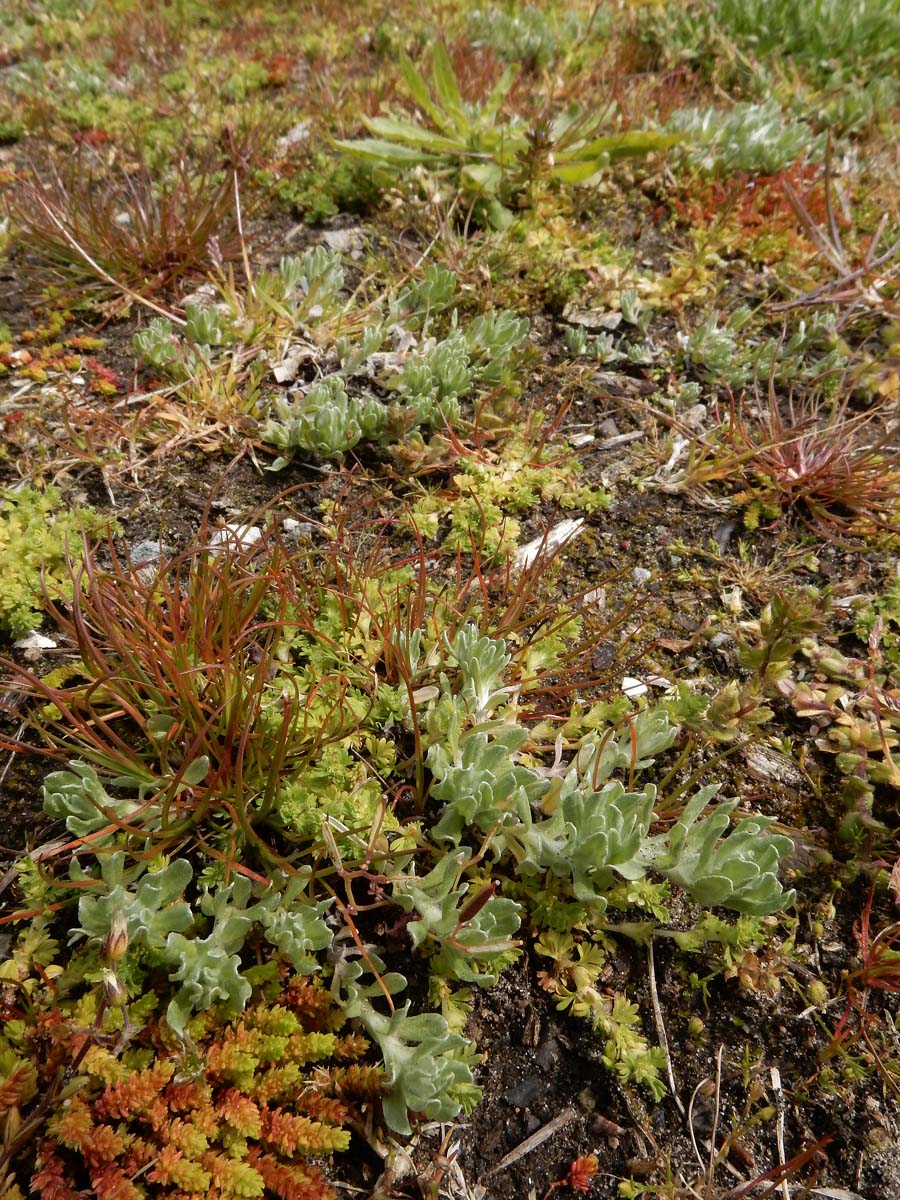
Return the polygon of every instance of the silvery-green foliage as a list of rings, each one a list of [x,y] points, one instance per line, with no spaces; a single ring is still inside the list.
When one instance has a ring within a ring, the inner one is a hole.
[[[278,271],[285,299],[300,290],[301,284],[307,283],[303,262],[298,256],[284,256],[280,259]]]
[[[288,453],[278,458],[269,469],[278,471],[290,460],[290,452],[300,450],[323,457],[337,457],[363,440],[380,441],[388,418],[387,408],[372,396],[348,397],[342,378],[332,374],[313,385],[305,395],[297,395],[294,399],[280,398],[274,402],[273,412],[259,430],[262,440]]]
[[[686,360],[735,388],[745,386],[755,379],[761,381],[773,378],[777,381],[815,380],[844,365],[847,359],[839,347],[833,346],[822,356],[810,357],[810,351],[826,346],[834,337],[833,322],[826,316],[818,315],[809,322],[801,321],[789,336],[771,337],[760,343],[751,338],[739,339],[739,335],[754,318],[751,310],[742,306],[730,316],[725,324],[719,326],[717,314],[712,313],[690,334],[679,334],[678,339]]]
[[[113,798],[106,791],[93,767],[83,762],[73,761],[68,764],[69,769],[50,773],[43,783],[43,808],[48,815],[65,820],[66,828],[77,837],[85,837],[110,824],[111,820],[124,821],[143,805],[128,797]],[[95,840],[94,845],[106,844],[107,838],[99,842]]]
[[[429,746],[426,760],[433,777],[431,796],[446,805],[431,835],[457,846],[470,828],[491,836],[490,849],[496,858],[510,852],[524,877],[550,872],[558,878],[568,878],[575,899],[605,907],[605,894],[619,877],[634,882],[653,869],[686,889],[701,904],[721,904],[742,913],[765,914],[787,906],[794,895],[783,891],[777,874],[780,861],[791,848],[790,839],[764,833],[772,821],[757,817],[746,819],[724,838],[736,801],[720,804],[711,816],[698,823],[698,817],[713,793],[703,790],[688,805],[682,818],[667,835],[650,836],[656,790],[649,784],[640,792],[626,792],[613,773],[632,775],[650,768],[656,756],[673,744],[675,733],[664,710],[645,710],[630,717],[623,728],[585,737],[569,765],[543,772],[517,763],[528,733],[516,723],[489,720],[495,706],[509,698],[500,686],[508,659],[504,641],[481,636],[473,626],[464,626],[448,649],[461,677],[456,692],[446,672],[440,676],[442,696],[428,708],[425,725]],[[550,816],[535,820],[535,806],[540,799]]]
[[[817,314],[808,322],[802,319],[792,333],[777,337],[770,337],[748,355],[752,360],[742,377],[727,380],[731,386],[739,386],[753,378],[763,381],[773,377],[777,382],[794,383],[800,380],[813,381],[840,369],[848,363],[846,353],[837,342],[833,318],[825,314]],[[820,356],[811,356],[809,352],[818,348],[827,350]]]
[[[450,309],[456,297],[457,279],[455,273],[439,263],[430,263],[421,279],[411,281],[390,303],[390,318],[392,322],[401,321],[406,328],[416,330],[427,329],[432,318]]]
[[[389,1127],[399,1134],[411,1134],[408,1112],[417,1113],[427,1121],[451,1121],[464,1108],[458,1092],[471,1097],[477,1095],[469,1063],[463,1055],[472,1048],[465,1038],[450,1032],[445,1018],[433,1013],[410,1015],[410,1001],[387,1017],[369,1007],[369,1013],[361,1012],[360,1018],[368,1033],[378,1044],[384,1064],[384,1080],[387,1091],[383,1104],[384,1117]]]
[[[456,903],[465,893],[466,887],[459,889],[455,887],[461,868],[467,857],[465,849],[444,855],[427,875],[419,877],[414,874],[414,863],[410,864],[413,872],[393,880],[392,899],[406,913],[415,911],[418,918],[407,926],[413,947],[417,949],[428,936],[444,937],[450,935],[457,923]]]
[[[528,333],[529,321],[508,310],[493,310],[475,318],[465,328],[465,335],[477,383],[495,386],[501,382],[512,353],[522,345]]]
[[[124,850],[100,859],[101,878],[104,886],[102,891],[88,890],[79,900],[78,911],[79,925],[71,933],[70,942],[86,937],[99,945],[108,936],[115,916],[126,923],[130,945],[143,945],[155,950],[164,950],[168,937],[188,929],[193,922],[193,914],[182,896],[194,873],[185,859],[177,859],[159,870],[143,873],[143,865],[126,871]],[[77,882],[87,882],[92,877],[73,862],[70,873]]]
[[[338,337],[335,343],[335,353],[339,362],[341,375],[349,377],[357,373],[369,357],[379,351],[384,343],[385,329],[381,323],[366,327],[356,342],[345,336]]]
[[[398,653],[405,663],[411,680],[416,680],[422,669],[423,631],[420,627],[411,631],[404,629],[399,630],[397,637],[397,643]]]
[[[386,994],[392,997],[405,989],[408,981],[404,975],[395,971],[386,971],[384,962],[371,946],[366,945],[365,965],[352,955],[359,954],[357,950],[343,950],[336,954],[331,989],[333,995],[340,998],[341,1007],[348,1019],[363,1018],[359,1016],[360,1010],[365,1011],[367,1001],[374,998],[383,998]],[[360,982],[367,970],[378,972],[378,979],[368,983]]]
[[[388,371],[378,379],[378,386],[395,397],[391,405],[373,395],[349,396],[342,380],[356,374],[383,343],[386,330],[383,322],[368,328],[355,344],[345,337],[338,339],[335,348],[341,371],[316,382],[304,395],[276,398],[261,426],[260,438],[285,452],[300,450],[323,457],[337,457],[364,440],[380,444],[416,427],[454,426],[460,418],[460,403],[477,385],[497,386],[503,379],[510,355],[523,342],[529,323],[509,312],[490,313],[471,322],[465,330],[457,328],[454,311],[451,332],[441,340],[428,339],[407,354],[400,368]],[[389,318],[402,316],[404,303],[416,306],[414,310],[424,321],[440,306],[451,302],[456,276],[437,265],[390,304]],[[302,260],[282,260],[290,281],[305,279]],[[269,469],[280,470],[290,459],[286,452]],[[320,279],[334,282],[326,269]]]
[[[726,325],[719,326],[717,313],[710,313],[699,326],[688,335],[679,334],[678,338],[686,359],[697,366],[701,366],[714,375],[722,377],[732,368],[737,356],[737,341],[733,330]]]
[[[628,289],[621,292],[619,300],[622,319],[627,323],[637,328],[640,333],[645,334],[652,319],[652,311],[644,308],[636,291]]]
[[[520,907],[513,900],[492,896],[474,915],[468,916],[452,936],[444,940],[438,953],[432,961],[433,972],[443,978],[475,983],[481,986],[492,986],[518,944],[513,939],[520,926]],[[465,906],[459,915],[465,917]]]
[[[581,789],[585,780],[595,789],[606,782],[615,771],[642,771],[651,766],[656,756],[673,744],[676,734],[665,711],[649,709],[638,712],[619,730],[609,730],[605,734],[593,733],[583,738],[562,782],[562,795]]]
[[[408,358],[395,380],[387,385],[396,389],[405,402],[415,409],[421,420],[433,420],[435,411],[439,411],[446,421],[451,419],[454,404],[458,416],[458,400],[463,398],[477,385],[496,386],[501,383],[511,355],[524,342],[529,326],[528,321],[507,310],[493,311],[473,319],[463,330],[454,328],[446,338],[429,346]]]
[[[487,355],[480,367],[471,365],[468,333],[455,328],[448,337],[410,354],[398,372],[382,381],[383,386],[394,393],[404,412],[398,414],[373,395],[348,396],[341,374],[347,377],[356,369],[382,340],[381,326],[368,344],[365,336],[355,352],[347,341],[341,344],[342,372],[320,380],[303,395],[277,398],[260,431],[261,439],[286,452],[303,451],[323,457],[337,457],[363,440],[380,443],[388,439],[395,417],[403,428],[457,423],[460,413],[459,401],[480,381],[495,383],[516,340],[505,313],[488,328],[498,334],[497,358],[492,358],[475,337],[479,356]],[[289,461],[290,453],[284,453],[269,469],[278,471]]]
[[[795,892],[783,890],[778,875],[781,860],[794,849],[790,838],[766,832],[773,823],[773,818],[753,816],[740,821],[728,836],[723,837],[738,801],[721,801],[707,818],[700,820],[703,810],[716,794],[719,787],[709,785],[693,797],[665,840],[665,851],[656,838],[650,856],[655,868],[671,881],[685,888],[699,904],[721,905],[742,913],[760,916],[783,909],[792,904]]]
[[[222,323],[221,315],[215,307],[187,304],[183,337],[175,332],[171,323],[167,318],[157,317],[150,321],[146,328],[134,334],[132,342],[136,354],[151,366],[176,376],[187,377],[210,361],[210,348],[221,344],[227,339],[227,332]]]
[[[126,870],[123,850],[100,860],[102,888],[87,890],[78,903],[79,926],[73,931],[71,941],[86,937],[99,946],[110,932],[115,918],[126,923],[129,948],[144,946],[155,952],[161,965],[171,968],[170,980],[180,985],[166,1010],[169,1023],[180,1036],[191,1013],[221,1000],[238,1013],[252,991],[241,971],[240,951],[251,928],[258,928],[269,943],[277,948],[299,974],[309,974],[319,967],[311,952],[327,948],[332,938],[324,917],[332,902],[307,903],[302,895],[305,882],[300,876],[280,880],[261,890],[253,903],[251,880],[239,874],[231,884],[202,889],[198,912],[183,899],[194,873],[188,861],[179,858],[157,870],[144,873],[143,865]],[[91,882],[92,876],[73,863],[69,873],[76,882]]]
[[[294,256],[281,257],[279,271],[286,299],[290,301],[298,292],[309,301],[314,301],[322,305],[335,300],[344,283],[344,271],[339,254],[323,246],[318,246],[298,257]]]
[[[469,28],[473,45],[489,47],[506,62],[519,63],[538,68],[549,67],[558,51],[554,26],[548,13],[530,4],[513,12],[496,5],[474,11],[470,17]],[[577,24],[577,18],[570,16],[568,24],[573,34],[572,23]]]
[[[180,341],[174,333],[172,322],[162,317],[156,317],[151,320],[146,327],[133,335],[132,342],[136,355],[157,369],[164,369],[181,358]]]
[[[516,839],[525,855],[517,865],[523,876],[549,870],[559,877],[571,876],[574,898],[597,905],[600,910],[606,907],[605,895],[614,885],[616,875],[629,880],[641,878],[647,873],[642,854],[652,820],[656,793],[653,785],[647,785],[643,793],[627,793],[619,781],[612,781],[597,792],[587,785],[564,796],[552,817],[511,835],[510,840]]]
[[[347,1018],[359,1020],[378,1046],[384,1063],[386,1095],[383,1101],[384,1117],[390,1129],[401,1134],[411,1134],[409,1112],[423,1115],[426,1120],[449,1121],[476,1102],[481,1093],[473,1081],[471,1067],[473,1051],[466,1039],[450,1032],[446,1020],[435,1013],[410,1015],[410,1002],[386,1015],[377,1011],[369,999],[384,995],[377,982],[362,987],[358,981],[364,970],[360,963],[338,963],[334,981],[344,992],[341,1005]],[[406,986],[406,978],[396,973],[382,973],[384,965],[380,958],[370,950],[369,962],[381,975],[381,982],[392,995]]]
[[[563,331],[562,339],[567,353],[573,357],[588,356],[588,334],[586,329],[581,326],[574,325],[566,327]]]
[[[792,74],[798,72],[828,92],[815,92],[816,117],[829,116],[832,95],[845,96],[857,81],[891,81],[890,64],[900,57],[900,12],[895,4],[880,0],[803,0],[720,0],[714,5],[669,3],[642,6],[637,35],[656,44],[670,61],[688,61],[706,69],[716,68],[717,75],[722,66],[721,45],[736,46],[740,53],[729,53],[727,71],[746,86],[748,70],[756,86],[771,92],[771,66],[781,72],[788,63]],[[792,100],[795,105],[805,103],[803,93],[792,87]]]
[[[177,965],[169,978],[180,985],[167,1007],[166,1018],[171,1028],[182,1036],[192,1011],[208,1009],[216,1000],[220,1000],[235,1013],[242,1010],[251,993],[251,986],[241,974],[239,953],[252,923],[252,916],[245,907],[251,891],[251,882],[244,876],[238,876],[229,886],[203,892],[200,903],[201,914],[212,919],[212,927],[207,936],[188,938],[177,932],[169,933],[166,942],[165,960]]]
[[[518,929],[520,908],[514,901],[490,895],[482,904],[480,897],[466,899],[470,885],[463,880],[457,885],[461,869],[471,856],[465,848],[443,855],[431,872],[420,878],[412,874],[394,881],[392,899],[406,912],[416,911],[418,919],[410,922],[407,928],[413,947],[418,948],[430,938],[440,946],[440,953],[433,966],[441,976],[488,986],[497,980],[497,967],[491,968],[491,962],[516,947],[511,939]],[[467,913],[474,906],[477,911]]]
[[[647,366],[652,364],[655,356],[651,345],[640,343],[633,343],[628,346],[624,357],[626,361],[634,365],[638,365]]]
[[[383,439],[388,418],[388,413],[384,405],[376,398],[368,394],[353,398],[351,404],[354,418],[359,427],[362,440],[379,443]]]
[[[245,876],[237,876],[231,884],[204,891],[200,901],[200,913],[213,922],[206,937],[187,938],[178,933],[170,933],[166,941],[164,960],[176,968],[169,978],[181,985],[169,1005],[166,1014],[168,1023],[181,1036],[192,1011],[203,1010],[219,999],[235,1012],[241,1011],[251,992],[250,985],[241,973],[240,953],[247,935],[253,927],[261,927],[267,941],[280,949],[296,971],[302,974],[312,973],[319,966],[309,951],[324,949],[332,940],[324,918],[331,901],[313,904],[297,902],[305,882],[299,878],[283,881],[281,886],[270,885],[255,903],[250,903],[253,886]]]
[[[464,333],[455,329],[448,337],[407,358],[399,373],[389,385],[396,390],[399,400],[414,410],[418,423],[433,423],[439,414],[451,423],[459,416],[458,400],[470,392],[475,382],[475,374],[470,365],[469,349]]]
[[[266,941],[275,946],[298,974],[310,974],[319,969],[319,965],[310,952],[326,949],[333,937],[324,919],[332,904],[331,899],[314,903],[299,901],[307,882],[303,877],[296,875],[275,882],[261,894],[249,912],[253,920],[262,927]]]
[[[197,346],[218,346],[224,341],[226,335],[219,311],[213,306],[203,306],[192,304],[187,304],[185,310],[185,320],[184,335],[189,342]]]
[[[710,174],[724,175],[738,171],[744,171],[768,175],[782,171],[817,148],[817,143],[809,126],[803,121],[785,120],[779,103],[773,98],[762,104],[737,103],[730,110],[689,108],[676,111],[666,124],[667,131],[681,135],[687,158],[701,170]]]
[[[467,622],[456,633],[451,641],[445,637],[445,643],[451,662],[458,667],[460,678],[460,692],[474,723],[480,722],[500,703],[507,700],[512,689],[503,686],[503,680],[511,659],[503,639],[481,635],[476,626]]]
[[[432,797],[445,803],[445,810],[431,831],[433,838],[458,844],[464,833],[473,827],[484,833],[495,830],[491,843],[492,852],[499,854],[504,846],[503,831],[505,826],[516,827],[528,818],[531,806],[550,786],[532,770],[516,764],[516,754],[528,737],[527,731],[513,724],[491,735],[480,731],[470,731],[460,738],[458,749],[452,758],[445,746],[436,743],[429,748],[427,762],[434,780],[431,790]]]
[[[699,815],[715,794],[717,787],[702,789],[688,804],[682,816],[667,835],[649,836],[656,790],[648,784],[642,793],[627,793],[618,781],[609,782],[599,791],[593,791],[585,779],[584,786],[563,796],[555,813],[549,819],[506,829],[506,840],[519,859],[518,868],[523,875],[549,870],[559,877],[570,876],[575,898],[605,908],[605,896],[618,876],[631,881],[644,877],[651,868],[685,889],[701,905],[720,905],[741,913],[763,915],[786,908],[795,894],[784,891],[778,878],[779,863],[793,847],[789,838],[766,833],[772,819],[759,817],[745,818],[724,838],[737,801],[721,802],[709,817],[698,822]]]
[[[624,356],[615,346],[612,336],[606,332],[596,335],[589,335],[582,326],[567,326],[563,332],[563,342],[568,354],[575,358],[585,357],[604,364],[621,360]]]

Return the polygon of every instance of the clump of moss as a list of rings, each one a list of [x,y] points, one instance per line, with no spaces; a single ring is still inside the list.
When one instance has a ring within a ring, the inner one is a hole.
[[[67,559],[78,559],[81,538],[95,536],[109,527],[110,520],[88,507],[70,507],[60,510],[60,491],[51,486],[42,491],[27,486],[18,490],[0,492],[0,631],[17,638],[39,622],[43,596],[46,592],[65,594],[70,571],[65,570]]]
[[[286,170],[282,173],[266,170],[257,171],[255,181],[262,190],[276,197],[282,204],[308,224],[318,225],[341,212],[366,213],[376,205],[379,194],[369,163],[334,158],[324,153],[314,153],[307,164],[293,174]]]

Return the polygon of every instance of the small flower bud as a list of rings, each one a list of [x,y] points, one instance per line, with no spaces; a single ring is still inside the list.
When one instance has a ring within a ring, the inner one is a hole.
[[[822,1007],[828,1002],[829,996],[828,988],[822,980],[815,979],[809,983],[807,990],[809,1001],[817,1007]]]
[[[101,963],[106,967],[112,967],[124,957],[128,946],[128,934],[127,921],[123,915],[117,912],[113,915],[109,932],[104,939],[101,945],[100,952]]]
[[[105,999],[107,1004],[111,1007],[123,1007],[128,1001],[128,991],[113,970],[104,970],[102,979]]]
[[[21,1112],[18,1106],[14,1104],[7,1112],[3,1134],[6,1145],[11,1145],[22,1124]],[[1,1177],[0,1184],[5,1182]]]
[[[688,1023],[688,1033],[691,1038],[697,1040],[701,1038],[704,1034],[706,1029],[705,1024],[702,1019],[696,1016],[692,1016]]]

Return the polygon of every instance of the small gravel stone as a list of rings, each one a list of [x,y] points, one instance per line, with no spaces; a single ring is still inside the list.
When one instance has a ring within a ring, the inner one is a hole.
[[[537,1075],[532,1075],[505,1092],[503,1098],[509,1103],[518,1108],[527,1108],[541,1093],[545,1087],[544,1081]]]

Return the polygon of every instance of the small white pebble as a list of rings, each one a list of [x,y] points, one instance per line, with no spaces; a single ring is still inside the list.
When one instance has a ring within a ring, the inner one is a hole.
[[[229,545],[233,547],[248,548],[262,540],[262,530],[257,526],[253,526],[234,524],[227,524],[223,528],[214,530],[210,537],[210,547],[214,548]]]
[[[568,518],[561,521],[544,535],[533,540],[524,546],[520,547],[516,554],[516,565],[521,569],[525,569],[531,565],[542,552],[549,552],[573,539],[581,530],[585,524],[584,518],[573,519]]]
[[[14,648],[24,651],[27,657],[34,657],[46,650],[57,648],[57,642],[36,630],[32,630],[14,643]]]
[[[642,681],[632,677],[624,677],[622,683],[622,690],[628,698],[635,699],[647,693],[649,688]]]

